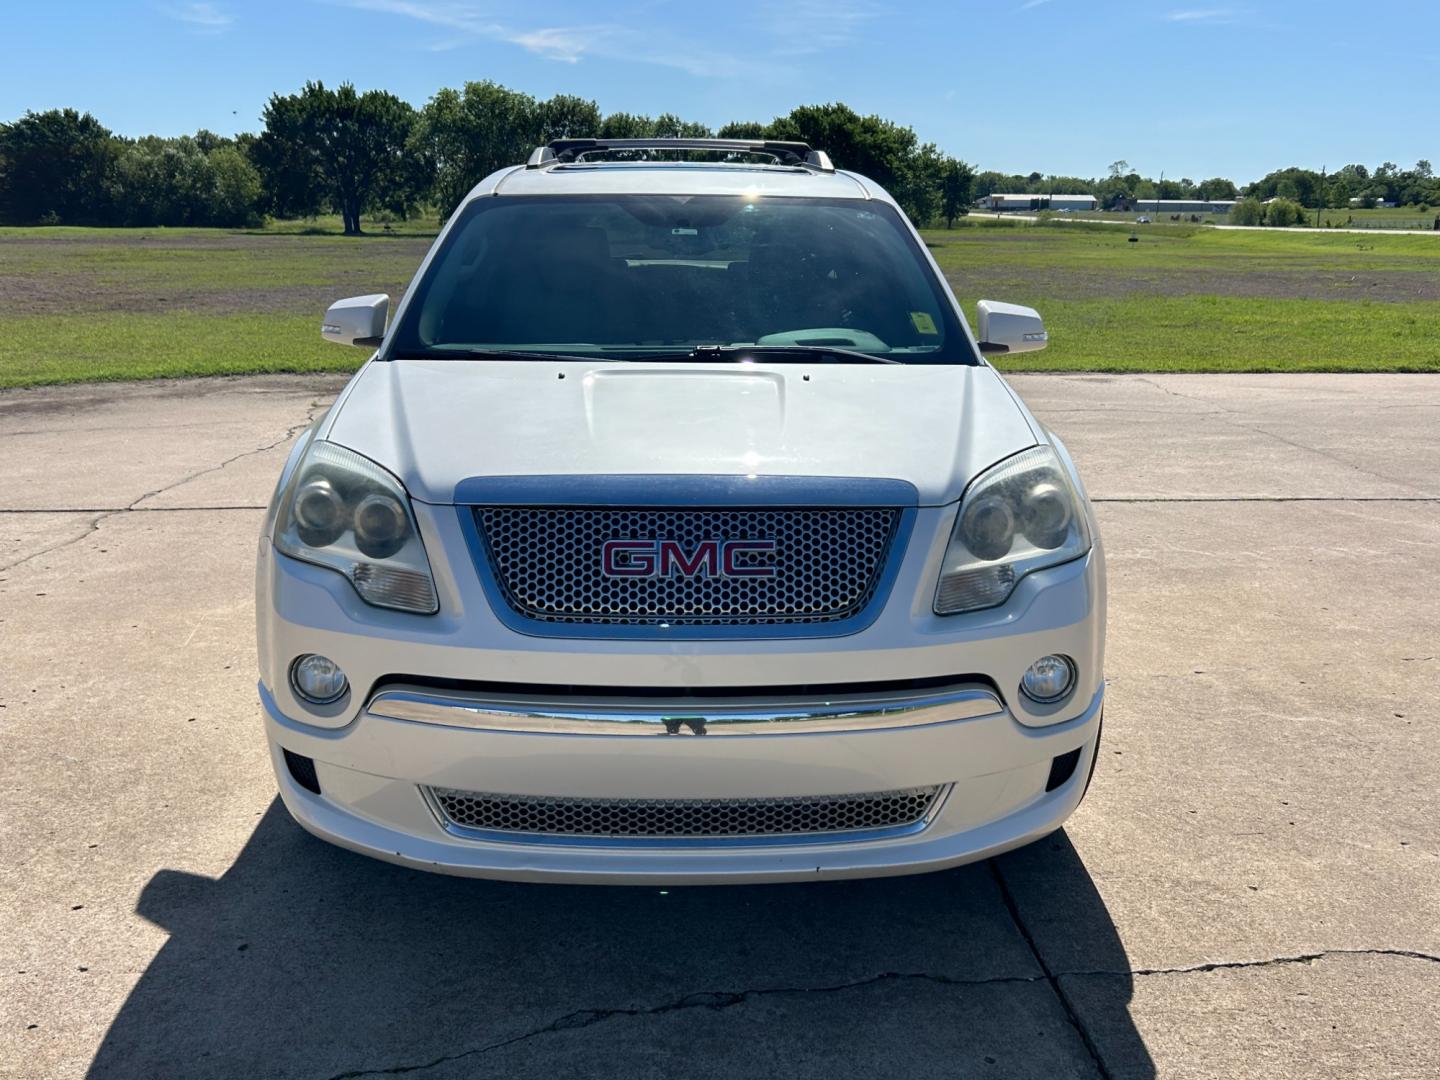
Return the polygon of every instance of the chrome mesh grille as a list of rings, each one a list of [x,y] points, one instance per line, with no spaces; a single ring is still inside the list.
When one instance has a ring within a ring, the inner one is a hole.
[[[672,509],[479,507],[475,516],[495,575],[507,602],[518,614],[541,621],[571,623],[650,624],[665,622],[729,625],[836,622],[860,613],[874,594],[900,517],[892,508],[816,509]],[[705,540],[774,540],[775,551],[737,553],[736,566],[775,568],[767,577],[686,576],[616,577],[602,573],[602,544],[613,539],[677,541],[688,554]]]
[[[468,830],[548,836],[670,838],[795,836],[894,828],[918,823],[928,814],[940,791],[938,785],[862,794],[744,799],[597,799],[527,796],[471,792],[437,788],[428,790],[447,823]]]

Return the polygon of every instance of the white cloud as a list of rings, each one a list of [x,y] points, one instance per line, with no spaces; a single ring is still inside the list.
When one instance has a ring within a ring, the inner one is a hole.
[[[543,57],[567,63],[577,63],[590,44],[604,32],[602,28],[547,28],[508,35],[507,40]]]
[[[858,39],[865,25],[882,14],[882,8],[869,0],[785,0],[769,4],[761,23],[775,41],[774,54],[791,56],[815,54],[848,45]]]
[[[187,24],[202,32],[211,33],[219,33],[229,28],[234,21],[232,16],[214,3],[206,2],[192,2],[176,5],[163,6],[160,10],[170,17]]]
[[[338,6],[393,15],[452,32],[452,36],[429,47],[435,51],[449,50],[478,39],[506,42],[545,59],[574,65],[589,56],[670,67],[700,76],[729,76],[758,73],[758,66],[748,61],[670,38],[652,29],[644,32],[609,23],[589,25],[530,27],[496,21],[471,5],[437,0],[327,0]]]
[[[1179,23],[1202,24],[1227,24],[1235,22],[1245,13],[1236,9],[1224,8],[1214,8],[1210,9],[1193,9],[1172,11],[1165,16],[1168,21]]]
[[[1020,11],[1029,10],[1051,2],[1051,0],[1026,0],[1026,2],[1022,3],[1019,8]]]

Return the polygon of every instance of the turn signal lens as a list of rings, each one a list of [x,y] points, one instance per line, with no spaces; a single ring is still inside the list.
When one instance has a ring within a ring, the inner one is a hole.
[[[1041,657],[1028,668],[1022,677],[1021,688],[1024,695],[1039,704],[1052,704],[1062,699],[1070,693],[1074,686],[1076,678],[1075,664],[1067,657],[1053,654]]]

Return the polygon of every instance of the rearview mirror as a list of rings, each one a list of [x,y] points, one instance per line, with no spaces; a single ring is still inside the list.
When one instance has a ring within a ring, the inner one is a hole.
[[[977,304],[979,346],[983,353],[1013,353],[1033,351],[1045,348],[1048,342],[1048,335],[1040,315],[1032,308],[990,300],[982,300]]]
[[[322,338],[335,343],[373,348],[380,344],[384,336],[389,302],[389,294],[371,294],[341,300],[330,306],[326,313],[321,329]]]

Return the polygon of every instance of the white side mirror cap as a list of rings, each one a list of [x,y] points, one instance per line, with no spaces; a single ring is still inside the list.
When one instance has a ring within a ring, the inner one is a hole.
[[[389,294],[371,294],[341,300],[330,306],[325,316],[321,329],[322,338],[336,343],[374,348],[379,345],[384,336],[389,303]]]
[[[981,351],[985,353],[1013,353],[1034,351],[1045,348],[1048,342],[1048,334],[1039,313],[1032,308],[997,301],[983,300],[978,303],[978,334]]]

